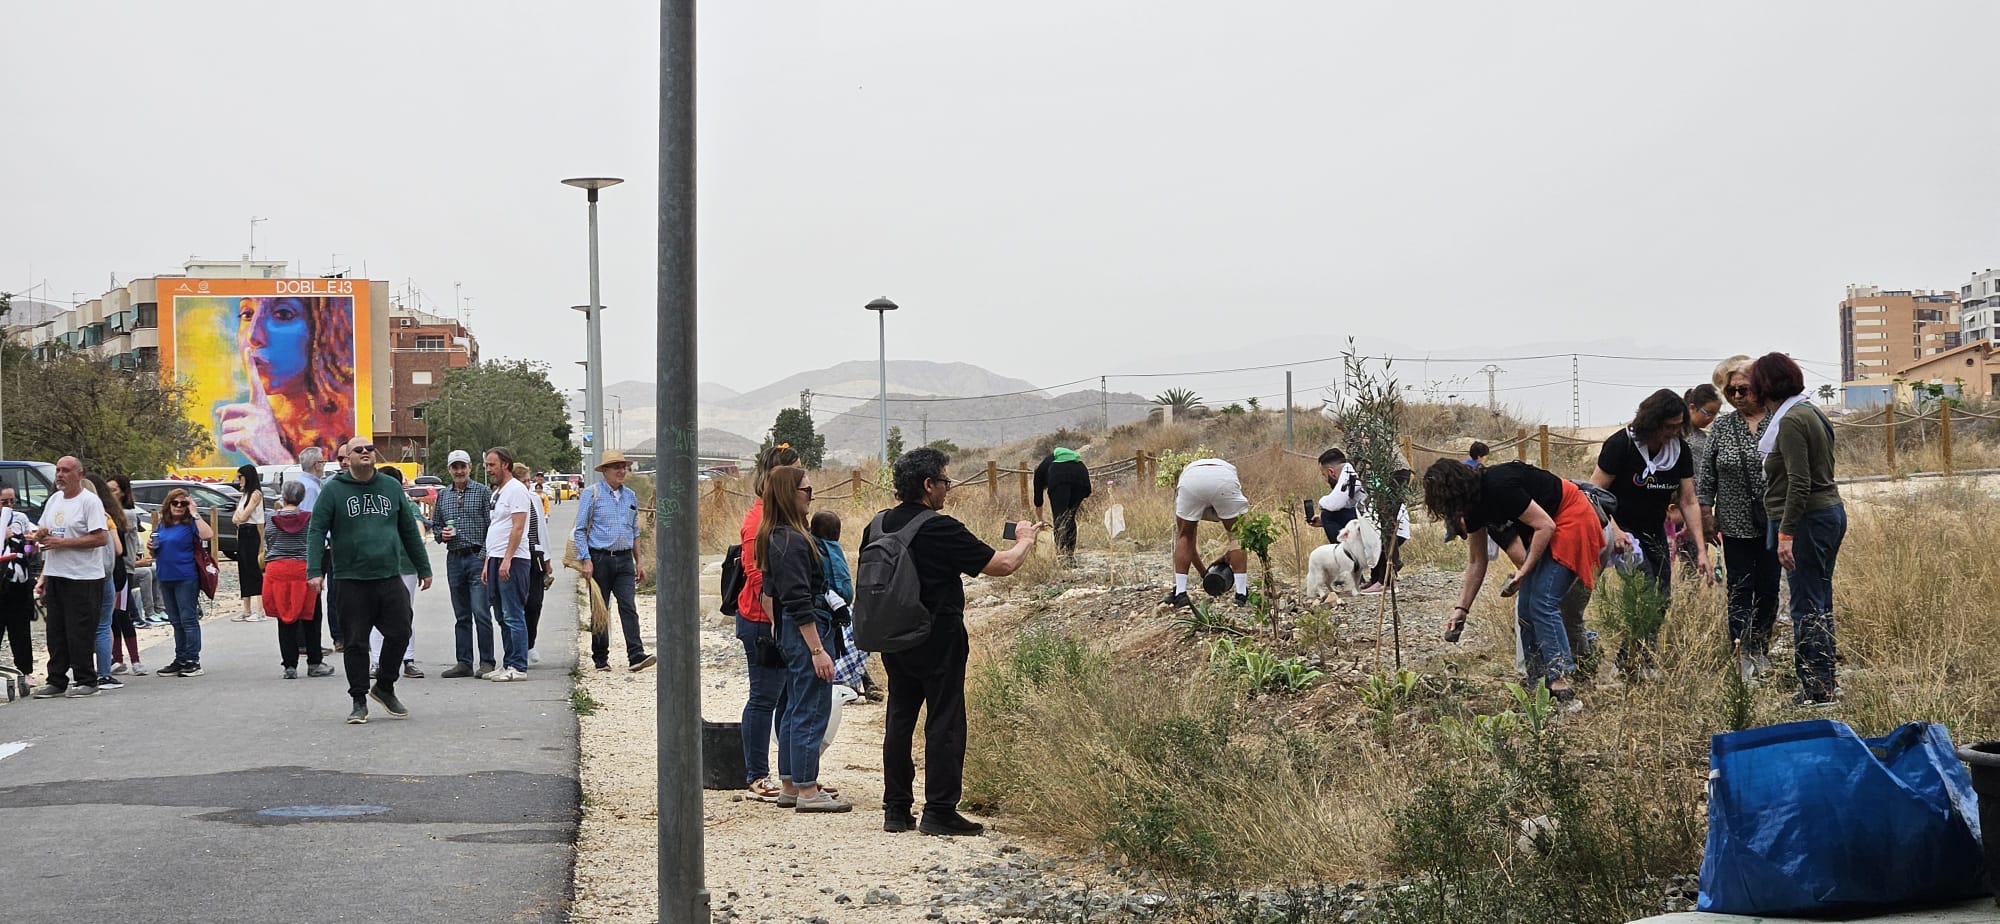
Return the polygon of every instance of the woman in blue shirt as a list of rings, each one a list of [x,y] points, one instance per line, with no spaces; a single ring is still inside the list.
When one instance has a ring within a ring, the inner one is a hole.
[[[167,676],[193,677],[202,675],[200,619],[201,613],[197,597],[199,578],[196,561],[196,544],[211,541],[214,534],[208,524],[195,515],[190,494],[178,488],[169,492],[159,511],[157,523],[149,538],[148,547],[155,561],[156,576],[174,634],[175,660],[156,674]]]

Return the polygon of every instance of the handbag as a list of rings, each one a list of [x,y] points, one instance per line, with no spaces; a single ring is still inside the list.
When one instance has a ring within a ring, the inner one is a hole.
[[[219,569],[215,560],[209,551],[207,544],[201,541],[197,535],[194,546],[197,575],[201,593],[213,601],[216,595],[219,579]]]

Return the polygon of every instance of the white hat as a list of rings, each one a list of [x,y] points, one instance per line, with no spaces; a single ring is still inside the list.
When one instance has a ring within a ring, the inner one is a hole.
[[[470,455],[465,450],[454,450],[449,453],[447,461],[448,466],[454,464],[464,463],[469,465],[471,461]]]

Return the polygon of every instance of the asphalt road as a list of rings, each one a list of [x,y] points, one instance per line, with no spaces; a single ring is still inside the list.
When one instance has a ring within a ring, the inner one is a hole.
[[[373,701],[369,725],[346,725],[349,696],[336,654],[332,677],[284,681],[278,659],[275,623],[204,622],[203,678],[129,677],[126,688],[87,699],[26,701],[0,706],[0,919],[24,921],[565,921],[578,810],[577,723],[569,703],[575,638],[571,572],[559,567],[538,640],[542,662],[524,683],[439,678],[453,660],[452,610],[443,582],[443,548],[432,545],[436,582],[415,603],[417,656],[428,676],[396,684],[410,718],[391,719]],[[146,664],[160,666],[173,659],[170,645],[143,651]],[[551,526],[566,536],[572,504],[556,509]]]

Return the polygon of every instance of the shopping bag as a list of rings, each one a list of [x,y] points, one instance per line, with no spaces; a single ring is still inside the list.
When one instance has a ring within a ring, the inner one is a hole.
[[[1844,724],[1829,720],[1812,720],[1718,735],[1712,739],[1707,841],[1700,873],[1699,910],[1726,914],[1821,915],[1940,903],[1985,894],[1977,808],[1969,777],[1942,725],[1911,722],[1883,738],[1863,739]]]

